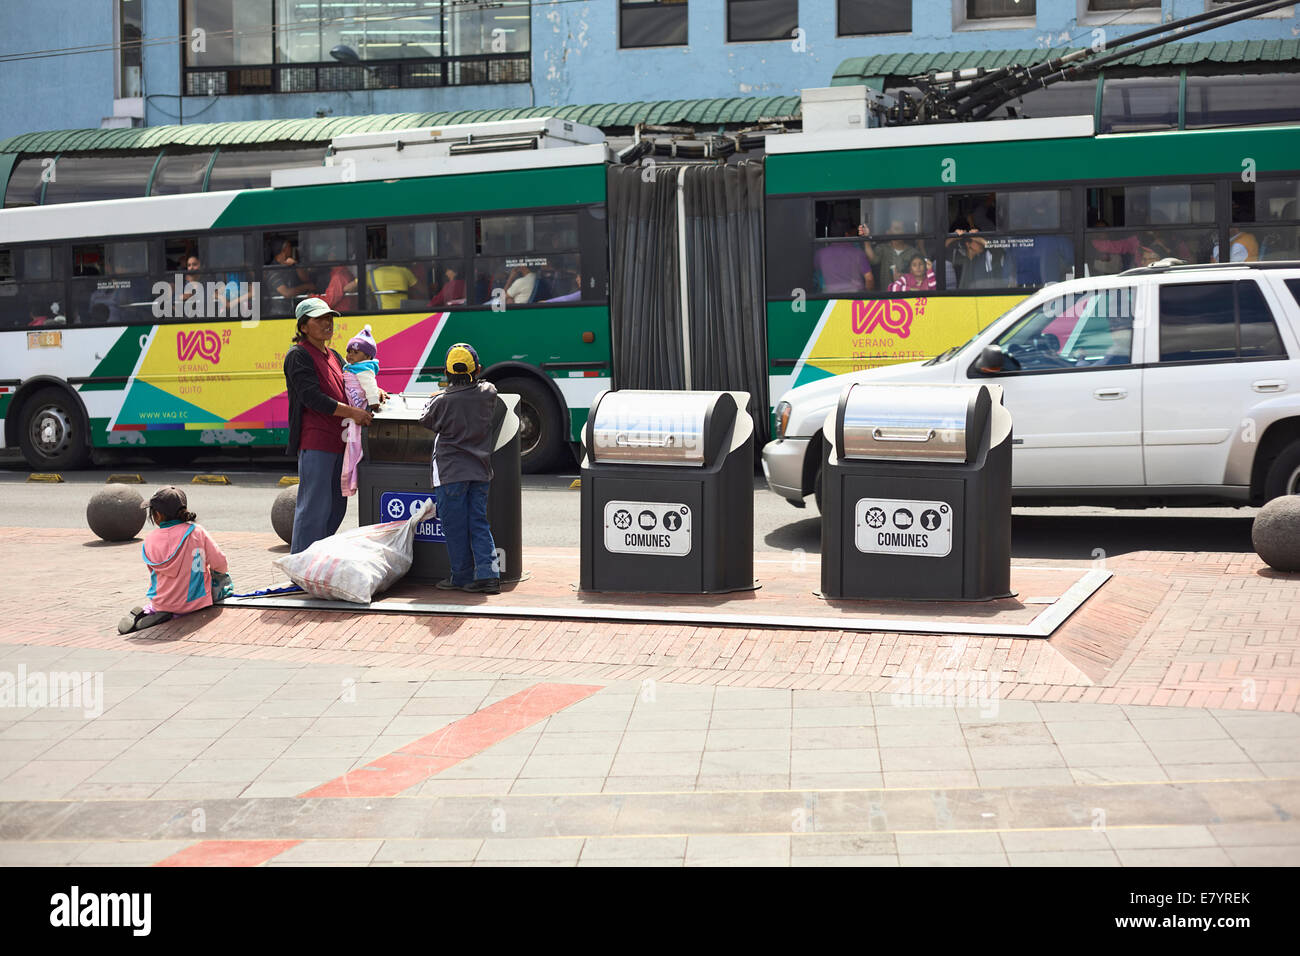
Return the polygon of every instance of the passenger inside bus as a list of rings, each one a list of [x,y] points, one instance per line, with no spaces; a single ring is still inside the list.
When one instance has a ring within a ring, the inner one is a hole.
[[[415,270],[424,271],[420,263],[411,263],[409,267],[395,263],[374,264],[367,267],[368,286],[373,307],[386,310],[400,309],[404,299],[425,299],[428,295],[425,281],[417,275]]]
[[[935,289],[937,284],[933,264],[920,253],[913,251],[905,266],[905,271],[896,278],[889,286],[889,292],[900,292]]]
[[[460,270],[458,266],[448,266],[443,271],[444,281],[441,287],[428,303],[432,307],[462,305],[466,303],[466,283],[460,276]]]
[[[197,296],[202,301],[203,293],[202,280],[199,274],[202,268],[201,261],[197,254],[191,254],[184,259],[183,266],[185,274],[181,291],[181,302],[185,303]]]
[[[1015,285],[1016,266],[1014,256],[1006,249],[991,246],[989,240],[976,234],[977,230],[965,231],[957,228],[957,237],[949,242],[953,245],[950,259],[957,281],[958,288],[965,289],[992,288],[1005,288]]]
[[[525,263],[515,266],[509,273],[504,283],[506,299],[512,304],[528,304],[534,301],[534,296],[537,291],[539,277],[535,269],[531,266]]]
[[[275,267],[266,270],[265,279],[271,293],[268,297],[268,308],[271,314],[287,316],[293,312],[297,300],[314,295],[314,284],[307,269],[299,267],[292,238],[271,238],[271,247],[276,250],[266,265]]]
[[[62,326],[67,325],[67,316],[61,313],[61,304],[56,301],[44,305],[34,304],[30,306],[29,327]]]
[[[565,286],[571,289],[571,291],[546,299],[545,302],[573,302],[580,301],[582,290],[582,278],[580,274],[569,272],[565,272]]]
[[[814,254],[814,275],[819,291],[829,293],[843,293],[864,292],[874,287],[873,270],[862,242],[831,242],[822,245]],[[832,236],[858,239],[859,228],[845,219],[837,219],[831,229]]]
[[[1255,235],[1235,225],[1230,229],[1229,245],[1231,262],[1253,262],[1260,260],[1260,245]],[[1233,201],[1232,206],[1232,220],[1234,224],[1246,218],[1240,201]],[[1219,242],[1215,241],[1210,258],[1212,262],[1220,262]]]
[[[909,268],[908,263],[914,255],[919,254],[919,250],[905,240],[895,239],[888,242],[864,243],[864,251],[874,267],[874,271],[880,275],[882,285],[890,285],[905,274]],[[892,219],[886,233],[893,235],[901,235],[908,231],[904,222],[900,219]],[[871,236],[869,225],[865,223],[858,227],[858,235],[865,237]],[[912,232],[918,231],[913,224]]]
[[[325,288],[320,296],[330,308],[344,314],[357,312],[357,279],[351,268],[341,265],[336,265],[331,267],[323,267],[314,275],[315,285]]]

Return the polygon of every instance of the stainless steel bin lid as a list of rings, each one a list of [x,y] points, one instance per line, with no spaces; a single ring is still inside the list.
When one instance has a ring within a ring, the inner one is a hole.
[[[966,463],[977,458],[992,401],[990,391],[983,385],[868,384],[852,383],[842,392],[836,415],[835,436],[838,457],[842,459],[880,459]]]
[[[736,418],[737,406],[732,393],[720,391],[681,391],[621,390],[602,392],[594,402],[587,430],[588,451],[593,462],[687,466],[707,466]]]
[[[435,434],[419,423],[429,403],[439,390],[390,394],[388,399],[374,415],[372,425],[362,430],[362,439],[367,455],[376,461],[428,462]],[[497,397],[504,406],[504,414],[493,444],[494,452],[504,447],[519,431],[519,421],[517,413],[518,394],[500,392]]]

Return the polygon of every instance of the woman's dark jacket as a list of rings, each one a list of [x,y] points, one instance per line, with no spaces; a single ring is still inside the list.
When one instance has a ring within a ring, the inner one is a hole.
[[[289,403],[289,435],[286,453],[295,456],[299,450],[303,408],[311,408],[326,415],[333,415],[339,403],[322,391],[312,358],[305,350],[307,346],[295,344],[286,354],[283,366]],[[341,367],[343,363],[342,357],[331,348]]]

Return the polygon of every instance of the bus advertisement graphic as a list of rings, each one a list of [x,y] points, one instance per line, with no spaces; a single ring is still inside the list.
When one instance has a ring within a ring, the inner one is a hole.
[[[283,365],[293,332],[293,321],[267,319],[251,327],[239,323],[167,326],[167,335],[154,335],[145,346],[110,428],[115,431],[172,427],[189,431],[282,429],[289,424]],[[413,387],[441,331],[447,313],[340,317],[335,320],[334,345],[344,343],[365,325],[370,323],[382,357],[379,385],[394,395]],[[138,336],[139,327],[126,331]],[[163,343],[174,341],[174,350]]]
[[[969,297],[925,296],[905,299],[835,300],[826,303],[817,327],[810,336],[788,388],[833,375],[931,358],[954,346],[960,345],[1025,298],[1024,294]]]

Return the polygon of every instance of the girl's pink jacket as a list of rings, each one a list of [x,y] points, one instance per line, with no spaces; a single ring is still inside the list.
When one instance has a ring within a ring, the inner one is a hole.
[[[168,521],[147,536],[142,546],[142,555],[151,575],[151,582],[147,597],[156,612],[184,613],[212,606],[210,571],[226,572],[228,568],[226,556],[201,526],[193,522]]]

